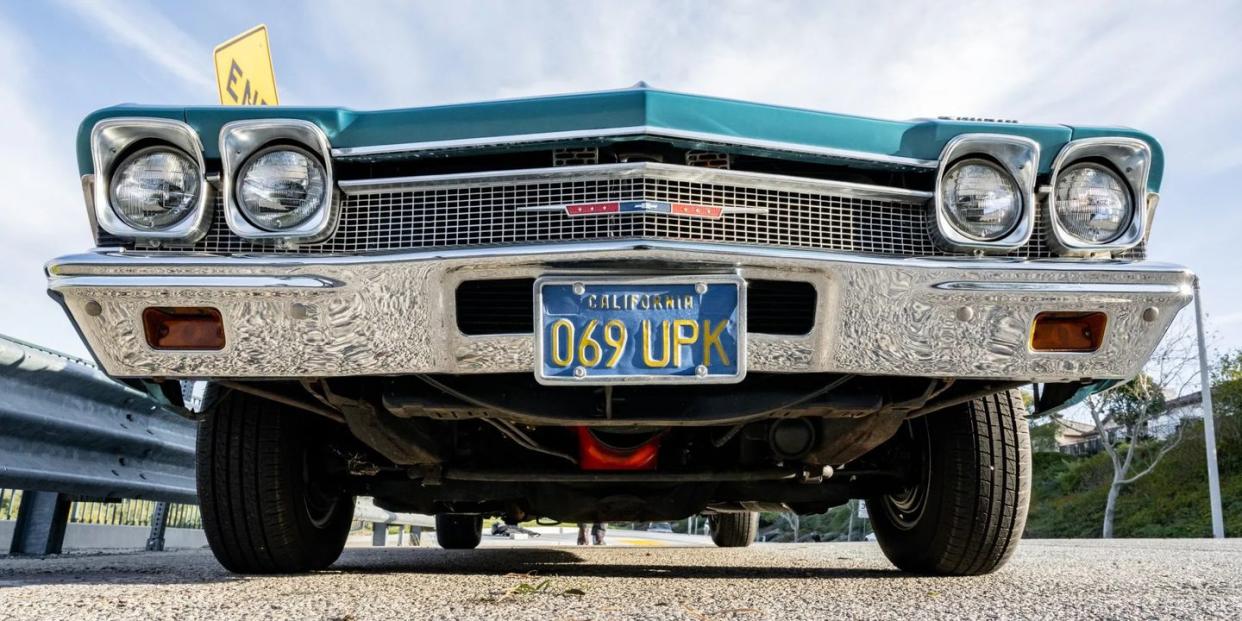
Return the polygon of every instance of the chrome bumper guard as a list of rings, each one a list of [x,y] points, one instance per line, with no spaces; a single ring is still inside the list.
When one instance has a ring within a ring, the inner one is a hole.
[[[60,298],[103,368],[112,376],[180,378],[283,378],[430,373],[466,374],[534,371],[535,357],[533,334],[466,336],[457,329],[454,290],[464,280],[570,275],[737,273],[744,278],[810,281],[819,292],[814,328],[804,336],[749,334],[748,372],[820,372],[907,376],[1002,379],[1039,382],[1130,378],[1140,370],[1177,313],[1191,298],[1192,274],[1178,266],[1148,262],[1024,261],[995,258],[911,259],[670,242],[617,241],[340,257],[222,256],[102,250],[58,259],[48,264],[49,289]],[[222,312],[227,346],[221,351],[156,351],[147,344],[141,316],[151,306],[212,306]],[[1042,311],[1104,311],[1109,321],[1100,349],[1092,353],[1046,353],[1029,349],[1031,322]]]

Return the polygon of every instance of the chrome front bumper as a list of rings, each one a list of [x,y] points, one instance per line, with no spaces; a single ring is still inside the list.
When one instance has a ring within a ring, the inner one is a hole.
[[[748,372],[821,372],[1042,381],[1131,378],[1139,371],[1179,310],[1191,299],[1192,274],[1180,267],[1146,262],[1025,261],[998,259],[890,259],[810,251],[765,249],[685,243],[628,241],[511,247],[356,257],[233,257],[101,251],[56,259],[47,266],[50,290],[60,298],[101,365],[113,376],[178,378],[233,377],[271,378],[438,373],[533,372],[535,340],[531,334],[466,336],[457,329],[453,292],[462,280],[535,277],[550,274],[653,274],[739,273],[743,278],[809,281],[819,292],[815,326],[806,336],[749,335]],[[223,313],[227,346],[215,352],[155,351],[146,342],[140,315],[148,306],[213,306]],[[1101,348],[1095,353],[1037,353],[1028,348],[1031,321],[1040,311],[1088,311],[1108,312],[1108,325]]]

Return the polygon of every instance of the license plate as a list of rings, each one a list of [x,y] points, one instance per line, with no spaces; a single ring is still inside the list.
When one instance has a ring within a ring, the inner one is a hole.
[[[539,279],[535,286],[538,361],[535,378],[542,383],[604,384],[618,382],[657,383],[720,383],[741,381],[745,373],[745,288],[740,278],[729,276],[684,277],[675,278],[619,279],[584,279],[549,277]]]

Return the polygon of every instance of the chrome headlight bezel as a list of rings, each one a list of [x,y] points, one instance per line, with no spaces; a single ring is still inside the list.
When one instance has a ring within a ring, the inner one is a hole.
[[[339,214],[339,201],[336,196],[330,144],[325,133],[318,125],[307,121],[294,119],[263,119],[231,122],[222,127],[220,137],[220,150],[223,168],[223,186],[226,222],[231,230],[240,237],[282,243],[311,243],[325,239],[335,230]],[[238,203],[237,187],[242,169],[255,155],[282,144],[290,145],[317,157],[323,168],[326,188],[318,208],[312,216],[295,226],[281,230],[268,230],[254,224],[248,219]]]
[[[949,141],[941,152],[934,194],[934,236],[940,245],[950,251],[977,251],[999,253],[1011,251],[1027,243],[1033,233],[1035,218],[1035,191],[1040,149],[1038,142],[1025,137],[996,134],[963,134]],[[957,228],[952,222],[943,200],[944,178],[949,169],[961,162],[969,159],[981,159],[996,166],[1010,177],[1017,189],[1020,213],[1016,223],[1009,232],[994,240],[981,240]]]
[[[1074,140],[1065,145],[1054,160],[1049,184],[1044,218],[1051,233],[1047,241],[1054,251],[1063,256],[1084,256],[1125,251],[1138,245],[1147,236],[1148,216],[1153,207],[1149,204],[1148,179],[1151,163],[1151,147],[1145,142],[1135,138],[1113,137]],[[1055,204],[1057,184],[1063,171],[1091,160],[1101,160],[1108,163],[1127,186],[1131,200],[1130,220],[1112,240],[1098,243],[1088,242],[1070,233],[1061,220]]]
[[[93,209],[97,225],[108,233],[129,239],[186,244],[194,243],[203,237],[209,228],[211,204],[208,199],[211,189],[206,177],[202,143],[197,132],[186,123],[170,119],[119,117],[100,121],[91,130],[91,148],[94,171],[93,188]],[[198,170],[199,192],[189,213],[176,223],[161,229],[143,229],[132,226],[121,218],[111,203],[111,184],[118,165],[132,155],[139,144],[142,148],[164,146],[189,157]]]

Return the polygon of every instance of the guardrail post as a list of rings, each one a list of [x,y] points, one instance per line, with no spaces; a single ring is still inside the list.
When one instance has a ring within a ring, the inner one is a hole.
[[[383,547],[386,545],[387,529],[388,528],[387,524],[383,524],[373,523],[373,547]]]
[[[169,507],[169,503],[165,502],[156,502],[152,510],[150,531],[146,546],[146,551],[164,551],[165,547],[165,536]]]
[[[45,555],[61,553],[71,505],[68,496],[54,492],[24,490],[20,507],[9,551],[10,555]]]

